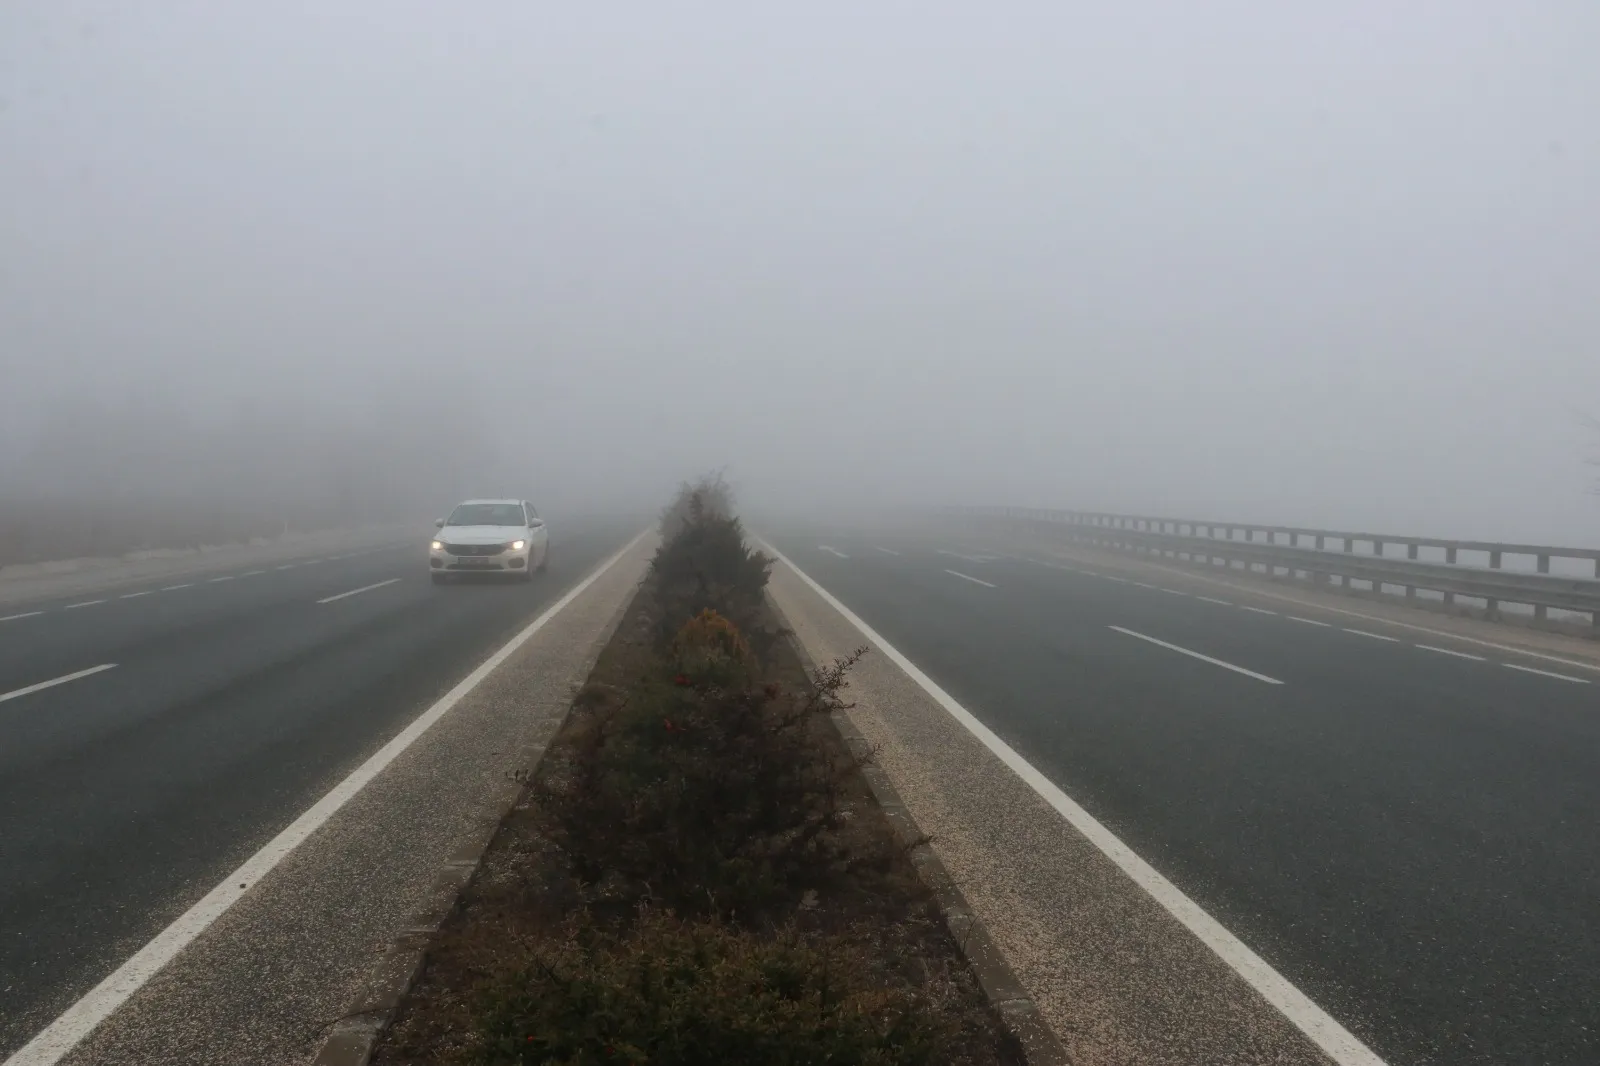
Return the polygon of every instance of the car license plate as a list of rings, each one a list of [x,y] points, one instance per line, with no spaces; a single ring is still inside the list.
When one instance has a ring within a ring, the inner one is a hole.
[[[462,557],[457,560],[457,564],[462,567],[471,568],[492,568],[498,565],[495,560],[489,558],[477,557]]]

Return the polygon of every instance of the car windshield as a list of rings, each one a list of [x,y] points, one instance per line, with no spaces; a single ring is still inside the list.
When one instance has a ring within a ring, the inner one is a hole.
[[[524,516],[521,506],[514,503],[472,503],[459,505],[447,520],[447,525],[454,526],[488,525],[509,526],[523,526]]]

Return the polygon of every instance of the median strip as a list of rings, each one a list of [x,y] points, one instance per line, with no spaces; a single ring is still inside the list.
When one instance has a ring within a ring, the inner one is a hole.
[[[4,702],[99,673],[115,668],[119,664],[111,663],[103,664],[5,693],[0,694],[0,702]]]
[[[1282,681],[1246,668],[1218,659],[1203,654],[1120,626],[1110,625],[1110,629],[1176,652],[1273,685],[1282,685]]]
[[[319,604],[325,604],[341,600],[399,582],[402,578],[396,577],[327,597],[316,601]]]

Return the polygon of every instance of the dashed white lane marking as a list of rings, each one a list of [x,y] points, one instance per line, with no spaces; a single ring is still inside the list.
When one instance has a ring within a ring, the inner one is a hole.
[[[252,570],[241,574],[240,577],[258,576],[266,572],[262,570]]]
[[[1355,635],[1361,636],[1366,638],[1385,642],[1400,643],[1400,641],[1396,638],[1384,635],[1346,627],[1343,631]]]
[[[1252,612],[1267,615],[1272,615],[1276,616],[1278,612],[1266,609],[1240,604],[1241,609]]]
[[[897,551],[880,546],[875,549],[879,552],[893,556],[899,556],[901,553]]]
[[[8,1059],[2,1066],[54,1066],[220,917],[253,886],[303,843],[499,666],[645,538],[642,533],[563,596],[406,727],[208,893]]]
[[[194,583],[182,583],[163,587],[158,591],[173,591],[182,589],[192,587]]]
[[[1158,590],[1165,593],[1180,596],[1187,597],[1191,594],[1178,590],[1163,587]]]
[[[70,610],[105,603],[105,599],[97,599],[93,600],[85,601],[68,605],[62,608],[64,610]]]
[[[144,590],[144,591],[122,594],[118,599],[131,599],[151,595],[154,590]]]
[[[1416,648],[1450,656],[1475,661],[1486,661],[1485,657],[1431,645],[1415,644]]]
[[[30,611],[2,617],[0,617],[0,622],[5,622],[38,616],[44,613],[43,611]]]
[[[115,668],[119,664],[111,663],[103,664],[5,693],[0,694],[0,703],[99,673]]]
[[[1569,682],[1583,684],[1590,684],[1589,679],[1574,677],[1567,675],[1511,663],[1504,663],[1503,665],[1510,669]]]
[[[850,557],[842,552],[828,545],[819,545],[819,550],[830,553],[842,559],[846,559]]]
[[[1157,586],[1137,581],[1132,581],[1131,583],[1138,587],[1150,590],[1158,590]]]
[[[1179,653],[1270,684],[1281,685],[1282,681],[1246,668],[1218,659],[1203,654],[1120,626],[1110,625],[1110,629]]]
[[[399,582],[402,578],[396,577],[327,597],[316,601],[319,604],[326,604],[340,600]]]
[[[976,584],[990,588],[997,588],[995,584],[954,570],[946,569],[945,572],[962,579]]]
[[[1217,598],[1197,595],[1196,598],[1203,601],[1225,606],[1233,606],[1233,602]]]
[[[235,580],[235,575],[225,575],[208,579],[208,583],[217,583]]]
[[[1298,616],[1284,616],[1287,620],[1309,625],[1321,627],[1331,627],[1330,623]]]
[[[294,568],[300,564],[292,563],[279,565],[275,569],[282,571]]]
[[[1125,874],[1340,1066],[1385,1066],[1383,1060],[1162,875],[1022,757],[868,625],[768,543],[762,543],[763,550],[793,570],[796,575],[896,665],[949,714],[1096,847]]]

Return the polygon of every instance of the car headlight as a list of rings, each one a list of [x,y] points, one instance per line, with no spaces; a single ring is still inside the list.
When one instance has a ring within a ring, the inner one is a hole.
[[[443,542],[434,539],[431,543],[431,549],[435,551],[442,551],[444,548]]]
[[[509,548],[514,551],[519,551],[526,547],[527,541],[518,539],[509,544]]]

